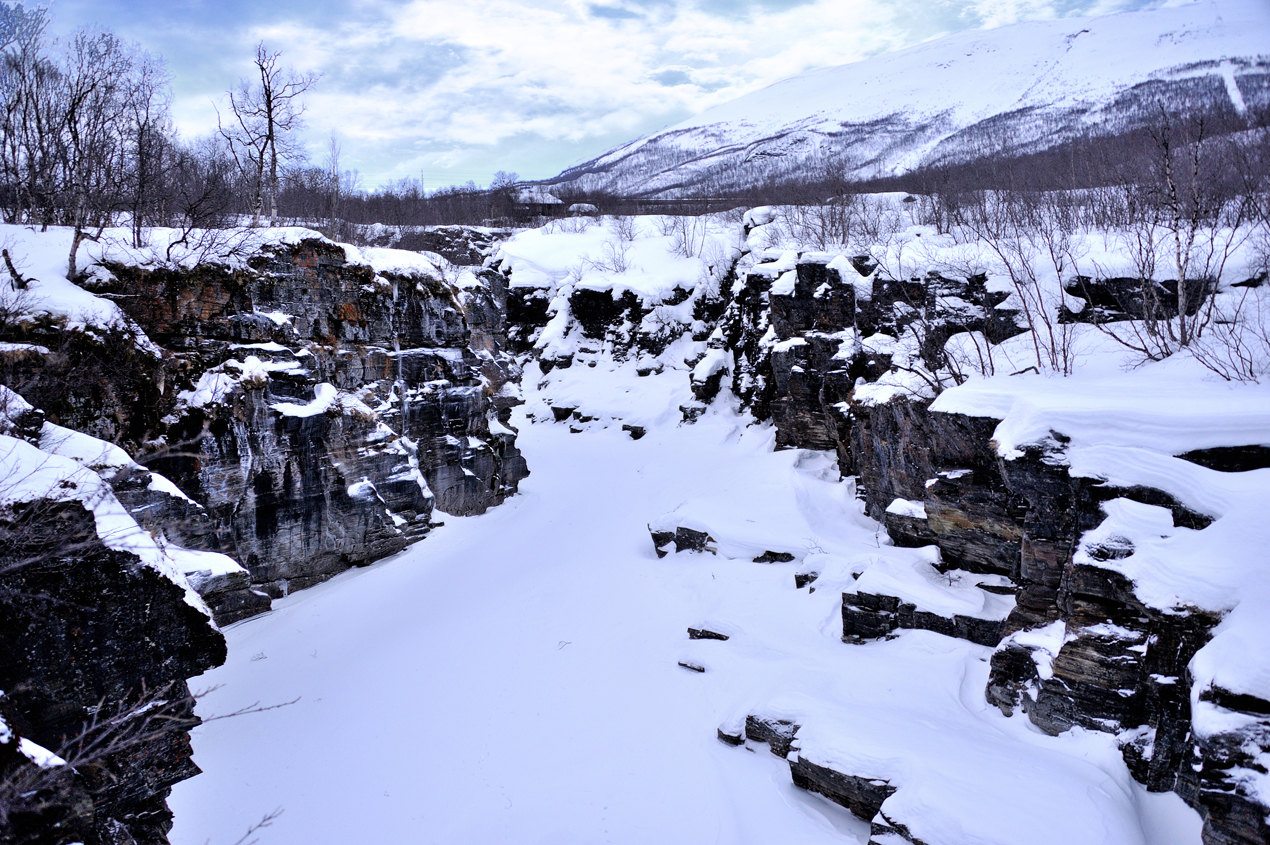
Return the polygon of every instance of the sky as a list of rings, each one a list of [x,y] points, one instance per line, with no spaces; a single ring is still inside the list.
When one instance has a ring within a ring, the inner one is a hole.
[[[213,131],[227,91],[252,74],[256,44],[281,53],[282,65],[321,77],[307,95],[302,144],[315,165],[326,162],[333,138],[339,146],[341,169],[358,171],[362,188],[374,189],[404,178],[421,178],[428,190],[469,181],[486,186],[500,169],[526,179],[542,179],[721,103],[812,68],[848,63],[964,29],[997,26],[1021,20],[1099,14],[1158,5],[1177,0],[465,0],[48,0],[55,35],[81,28],[106,29],[165,60],[172,82],[174,118],[183,137],[192,138]]]

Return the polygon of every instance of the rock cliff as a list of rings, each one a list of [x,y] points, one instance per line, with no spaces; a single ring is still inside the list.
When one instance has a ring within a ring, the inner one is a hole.
[[[122,337],[75,339],[67,344],[32,328],[20,339],[50,345],[59,353],[12,365],[11,382],[61,424],[125,443],[205,509],[205,518],[169,524],[168,535],[188,545],[225,552],[247,566],[251,583],[219,591],[212,601],[222,622],[267,609],[269,599],[399,551],[428,532],[434,508],[452,514],[479,513],[511,494],[528,470],[506,421],[515,400],[516,363],[507,355],[501,293],[469,279],[466,287],[451,283],[427,260],[401,265],[403,252],[344,247],[301,230],[291,238],[265,243],[232,260],[206,261],[186,267],[153,267],[106,259],[90,285],[96,295],[113,300],[157,348],[145,353]],[[68,380],[96,385],[87,400],[64,388]]]
[[[0,390],[0,642],[0,839],[19,842],[162,843],[172,822],[165,801],[172,784],[196,774],[187,732],[198,723],[187,679],[224,661],[224,641],[211,618],[228,623],[269,609],[271,599],[394,553],[429,533],[434,513],[475,514],[503,501],[529,471],[507,423],[518,398],[519,367],[507,353],[506,292],[497,276],[485,280],[418,253],[341,246],[305,230],[234,234],[205,256],[166,261],[118,247],[105,250],[80,283],[121,312],[112,320],[79,320],[17,309],[0,320]],[[461,239],[467,252],[484,248],[477,238]]]
[[[139,527],[114,491],[162,510],[166,500],[181,498],[105,443],[46,422],[42,413],[5,388],[0,390],[0,639],[0,834],[8,842],[163,843],[172,821],[165,801],[172,785],[199,772],[191,758],[188,730],[199,723],[187,679],[225,660],[225,644],[206,607],[189,586],[181,569],[205,565],[208,572],[237,570],[224,556],[181,549]]]
[[[1270,747],[1270,700],[1215,665],[1208,650],[1234,627],[1236,603],[1203,595],[1164,600],[1141,571],[1169,555],[1150,545],[1174,536],[1197,537],[1237,520],[1242,478],[1267,470],[1266,444],[1219,434],[1203,449],[1133,453],[1142,470],[1113,473],[1091,463],[1077,416],[1007,443],[1008,406],[947,401],[970,372],[991,373],[993,347],[1025,331],[1015,297],[984,273],[889,273],[871,257],[776,251],[751,254],[739,279],[735,253],[691,257],[669,227],[661,233],[696,278],[648,289],[614,280],[616,252],[545,280],[533,277],[533,253],[466,270],[393,251],[352,248],[294,231],[215,262],[157,265],[106,255],[86,285],[121,308],[127,322],[83,332],[52,319],[0,324],[5,398],[0,437],[30,467],[63,467],[42,490],[0,494],[0,530],[11,540],[0,573],[6,652],[0,667],[0,787],[30,798],[4,820],[20,839],[55,830],[61,842],[162,842],[169,823],[163,799],[171,784],[194,773],[186,732],[195,723],[185,679],[222,660],[223,641],[184,583],[192,583],[221,622],[261,612],[273,598],[393,553],[428,533],[434,513],[478,514],[511,494],[528,471],[509,423],[521,373],[512,353],[537,353],[542,372],[614,361],[646,376],[670,350],[684,356],[696,402],[681,408],[687,424],[723,395],[774,425],[777,446],[830,450],[894,545],[921,548],[950,589],[977,594],[979,612],[943,612],[861,576],[841,593],[841,634],[850,645],[917,628],[974,643],[990,662],[985,701],[1051,735],[1075,728],[1113,734],[1129,772],[1152,791],[1175,791],[1203,815],[1206,843],[1255,843],[1270,839],[1263,781]],[[788,759],[794,784],[826,795],[872,824],[872,842],[920,842],[890,801],[905,785],[805,752],[796,720],[752,712],[720,737],[729,743],[761,742]],[[723,550],[726,541],[685,523],[650,522],[656,552]],[[1081,279],[1067,294],[1089,297],[1099,321],[1135,317],[1111,280]],[[102,529],[102,502],[150,544],[121,545]],[[445,234],[456,259],[488,248],[482,237]],[[765,563],[796,558],[780,545],[758,545],[744,557]],[[583,425],[592,419],[563,400],[551,408],[557,420]],[[109,754],[82,746],[105,729]],[[795,583],[814,587],[818,572],[803,568]],[[1197,479],[1214,495],[1193,495],[1186,483]],[[712,629],[691,629],[690,636],[727,640]]]
[[[1212,637],[1225,611],[1199,603],[1168,606],[1139,594],[1140,585],[1116,564],[1135,553],[1134,543],[1116,534],[1116,514],[1135,507],[1162,523],[1160,533],[1204,530],[1223,514],[1188,504],[1175,488],[1113,479],[1087,469],[1074,471],[1067,434],[1059,429],[1006,455],[995,438],[1002,415],[946,409],[930,398],[962,379],[945,343],[957,333],[994,345],[1024,330],[1006,295],[982,275],[953,279],[934,272],[891,279],[864,255],[852,260],[814,253],[768,254],[737,285],[692,381],[695,394],[707,403],[725,386],[759,417],[773,421],[778,446],[836,450],[843,475],[855,475],[869,514],[884,524],[896,545],[938,548],[938,568],[957,580],[973,573],[981,590],[1004,597],[1012,608],[989,619],[930,613],[903,597],[858,589],[842,595],[843,640],[856,643],[889,635],[901,628],[923,628],[994,648],[986,698],[1008,715],[1021,709],[1038,728],[1053,735],[1074,727],[1115,734],[1131,774],[1151,790],[1174,790],[1203,815],[1205,843],[1255,843],[1270,840],[1269,807],[1255,785],[1270,749],[1270,702],[1195,678],[1196,655]],[[897,786],[870,779],[867,772],[837,771],[799,755],[797,741],[790,756],[793,782],[824,794],[873,824],[873,842],[914,842],[900,818],[887,818],[880,807]],[[1262,467],[1258,443],[1222,442],[1222,448],[1183,458],[1237,473]],[[1107,285],[1088,279],[1068,292],[1092,296]],[[1099,320],[1133,318],[1104,304]],[[799,726],[787,725],[784,734],[786,751]],[[751,739],[769,740],[746,724]],[[1196,703],[1209,714],[1196,719]]]

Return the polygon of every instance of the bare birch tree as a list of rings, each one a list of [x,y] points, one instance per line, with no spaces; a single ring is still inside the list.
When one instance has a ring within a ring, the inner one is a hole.
[[[129,165],[127,143],[128,114],[135,96],[135,55],[113,34],[81,31],[73,39],[62,76],[63,92],[60,124],[61,136],[59,147],[61,170],[60,205],[72,229],[72,241],[69,253],[67,277],[73,279],[78,275],[77,254],[84,240],[95,240],[111,221],[111,215],[122,203]]]
[[[301,127],[304,110],[299,98],[319,79],[315,74],[297,74],[279,64],[281,53],[268,51],[263,43],[258,44],[254,62],[259,79],[249,83],[245,81],[229,93],[230,121],[220,120],[219,127],[242,174],[251,187],[252,225],[257,226],[267,207],[270,224],[275,225],[278,217],[279,161],[293,154],[290,135]]]

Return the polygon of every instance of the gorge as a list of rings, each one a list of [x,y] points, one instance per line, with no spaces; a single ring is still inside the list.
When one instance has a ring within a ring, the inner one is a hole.
[[[4,571],[13,649],[3,672],[6,783],[38,783],[42,795],[14,829],[66,832],[59,841],[166,841],[168,790],[192,773],[186,679],[225,659],[221,637],[180,585],[197,588],[226,631],[231,655],[197,710],[215,719],[196,731],[193,759],[206,773],[177,787],[175,841],[231,840],[262,816],[282,842],[428,832],[439,841],[469,841],[514,830],[552,839],[767,841],[796,829],[801,841],[942,842],[966,841],[1259,842],[1266,838],[1267,699],[1260,639],[1267,582],[1250,551],[1262,544],[1269,403],[1260,386],[1226,382],[1192,362],[1162,361],[1128,370],[1107,331],[1134,324],[1130,299],[1101,304],[1104,326],[1064,317],[1072,375],[1037,372],[1041,350],[1000,270],[956,275],[966,247],[916,225],[871,258],[800,248],[781,209],[756,209],[743,216],[559,220],[494,243],[483,260],[338,245],[304,230],[261,231],[219,256],[161,265],[118,244],[101,249],[85,282],[98,316],[56,294],[38,236],[21,229],[43,320],[8,323],[4,340],[6,462],[5,523],[17,543]],[[174,719],[142,720],[101,758],[74,760],[72,737],[108,700],[129,718],[171,705]],[[1218,296],[1263,295],[1235,260]],[[1068,294],[1092,304],[1114,267]],[[732,746],[776,754],[761,762]]]

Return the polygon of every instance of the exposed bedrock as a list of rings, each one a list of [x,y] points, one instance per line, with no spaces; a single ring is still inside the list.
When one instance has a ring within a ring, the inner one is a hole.
[[[1006,620],[988,619],[958,614],[944,615],[918,609],[916,605],[893,596],[863,592],[855,592],[842,595],[843,640],[855,642],[882,637],[901,629],[914,629],[927,630],[987,646],[996,646],[1005,634]]]
[[[261,610],[262,594],[277,596],[395,552],[428,533],[434,508],[452,514],[478,513],[502,501],[528,472],[507,421],[519,399],[517,366],[507,352],[506,291],[496,273],[463,288],[421,271],[377,271],[336,244],[314,237],[265,247],[237,267],[208,264],[182,269],[112,265],[93,291],[116,301],[158,347],[146,352],[126,337],[85,338],[54,345],[56,326],[43,337],[38,326],[22,339],[55,348],[40,366],[24,371],[10,362],[7,379],[58,423],[120,442],[147,465],[165,474],[206,510],[209,523],[176,521],[166,531],[177,542],[227,553],[247,566],[251,584],[215,584],[226,596],[208,598],[226,620]],[[50,366],[69,372],[81,370],[101,385],[92,401],[71,401]]]
[[[1205,842],[1266,842],[1266,809],[1239,786],[1244,772],[1257,771],[1270,734],[1270,702],[1242,702],[1231,711],[1263,715],[1246,728],[1218,737],[1197,736],[1192,728],[1190,661],[1209,638],[1220,616],[1194,609],[1182,612],[1152,608],[1136,597],[1133,583],[1122,574],[1098,565],[1098,556],[1114,561],[1117,549],[1094,550],[1092,562],[1073,562],[1081,536],[1107,518],[1100,505],[1118,496],[1168,508],[1178,526],[1202,528],[1207,520],[1182,508],[1163,492],[1139,488],[1118,489],[1069,474],[1062,458],[1062,442],[1028,449],[1011,461],[999,457],[990,439],[997,420],[930,412],[925,403],[901,398],[879,405],[852,406],[852,452],[868,510],[881,517],[898,544],[937,545],[946,566],[1008,576],[1017,587],[1015,608],[998,630],[977,619],[973,628],[957,618],[931,620],[893,597],[844,594],[844,636],[883,636],[898,628],[924,628],[996,647],[986,696],[1007,714],[1021,708],[1036,726],[1054,735],[1074,726],[1117,734],[1130,772],[1151,790],[1175,790],[1206,816]],[[1011,635],[1055,624],[1062,626],[1052,654]],[[897,498],[923,504],[925,520],[899,515],[889,505]]]
[[[528,470],[507,420],[519,400],[519,367],[507,353],[506,290],[497,273],[457,286],[420,270],[377,271],[345,248],[312,236],[294,242],[269,246],[231,267],[207,264],[181,269],[112,265],[93,279],[94,292],[118,302],[137,328],[77,330],[51,319],[6,323],[0,357],[0,458],[11,473],[0,498],[0,831],[5,842],[163,843],[172,824],[166,801],[171,785],[196,773],[187,732],[197,724],[187,680],[224,660],[224,640],[183,581],[187,579],[222,623],[268,610],[271,598],[396,552],[428,533],[434,512],[477,514],[513,493]],[[17,496],[50,466],[74,479],[33,498]],[[101,507],[130,527],[142,552],[102,532]]]
[[[5,540],[0,573],[0,637],[6,645],[0,656],[0,739],[0,803],[6,811],[0,822],[0,838],[7,842],[164,843],[172,820],[165,802],[172,785],[199,772],[192,760],[188,732],[197,723],[186,679],[224,661],[225,642],[204,613],[186,601],[185,589],[128,552],[107,548],[98,537],[93,515],[81,503],[40,500],[0,507],[0,532]],[[66,766],[33,751],[28,742],[61,756]]]
[[[1248,788],[1249,778],[1263,776],[1270,747],[1270,702],[1209,689],[1196,691],[1201,703],[1220,706],[1231,727],[1201,735],[1193,724],[1190,662],[1220,622],[1220,614],[1190,608],[1160,610],[1137,597],[1134,584],[1110,564],[1133,551],[1106,545],[1076,556],[1082,537],[1108,519],[1104,504],[1117,498],[1163,508],[1178,528],[1203,529],[1212,519],[1188,510],[1164,492],[1147,488],[1117,488],[1069,473],[1061,432],[1007,460],[992,441],[999,419],[929,411],[929,401],[904,391],[855,393],[901,361],[890,359],[887,343],[860,343],[879,331],[894,339],[913,327],[923,339],[918,353],[934,369],[945,340],[958,332],[979,331],[995,342],[1018,332],[1014,315],[996,308],[1004,299],[980,278],[953,280],[934,273],[901,281],[885,279],[864,259],[847,262],[809,254],[796,261],[759,265],[739,284],[711,342],[719,364],[707,370],[713,383],[693,377],[698,399],[708,402],[724,384],[757,416],[774,422],[778,445],[836,450],[843,473],[854,475],[869,514],[883,523],[897,546],[937,546],[940,570],[982,575],[981,589],[1013,595],[1014,607],[1002,621],[930,614],[902,597],[862,591],[845,593],[842,606],[844,640],[855,642],[889,636],[903,628],[921,628],[995,647],[985,696],[1006,714],[1021,710],[1041,729],[1053,735],[1075,726],[1115,734],[1132,775],[1152,790],[1175,790],[1205,816],[1205,843],[1270,842],[1269,808]],[[827,795],[875,824],[875,837],[911,842],[901,819],[874,817],[886,793],[864,772],[837,772],[800,760],[791,764],[795,782]],[[1196,463],[1229,473],[1267,466],[1263,445],[1223,447],[1183,456]],[[1081,290],[1097,306],[1102,295],[1087,280]]]

